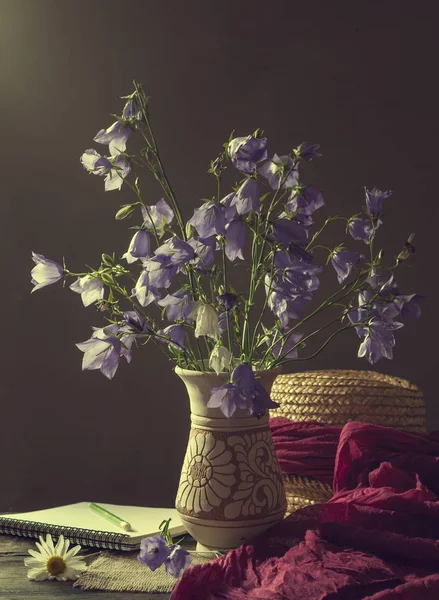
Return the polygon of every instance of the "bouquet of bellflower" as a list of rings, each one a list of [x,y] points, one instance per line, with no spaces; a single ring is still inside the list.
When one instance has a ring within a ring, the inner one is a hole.
[[[373,364],[382,357],[392,358],[395,331],[403,326],[403,317],[420,315],[419,296],[400,293],[393,273],[414,251],[412,234],[389,265],[376,247],[376,236],[383,223],[383,206],[391,192],[365,189],[365,205],[353,216],[330,216],[314,231],[314,213],[325,204],[321,190],[300,180],[300,166],[320,156],[318,144],[302,143],[286,155],[268,154],[267,141],[260,129],[242,138],[231,135],[218,157],[210,163],[209,171],[215,183],[213,196],[203,202],[187,222],[164,167],[150,121],[149,99],[136,81],[133,94],[125,97],[122,115],[113,115],[115,123],[97,133],[93,141],[109,148],[104,154],[88,148],[79,159],[88,173],[103,177],[106,192],[128,186],[134,194],[132,203],[123,205],[114,216],[118,220],[137,219],[128,248],[122,256],[102,254],[98,268],[77,274],[40,254],[33,253],[33,291],[62,279],[75,278],[69,289],[80,294],[85,307],[94,304],[107,321],[103,326],[93,328],[91,338],[76,345],[83,354],[83,369],[98,369],[111,380],[122,358],[129,362],[133,348],[152,342],[179,367],[199,371],[229,372],[229,382],[213,390],[208,406],[219,408],[230,417],[238,406],[258,417],[274,404],[258,382],[257,371],[273,369],[288,361],[312,359],[343,331],[354,330],[361,340],[358,355]],[[314,306],[311,299],[319,287],[319,277],[325,267],[334,270],[335,290]],[[333,221],[343,221],[347,240],[330,247],[321,245],[321,235]],[[162,189],[163,197],[152,203],[143,196],[140,175],[143,169],[150,172]],[[304,334],[304,325],[323,313],[330,313],[329,321]],[[224,191],[225,169],[232,169],[239,180]],[[140,142],[137,153],[128,152],[126,143],[137,135]]]

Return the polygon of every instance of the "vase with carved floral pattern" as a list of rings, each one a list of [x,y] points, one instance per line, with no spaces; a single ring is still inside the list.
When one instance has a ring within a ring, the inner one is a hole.
[[[187,530],[198,543],[197,548],[223,551],[243,545],[260,533],[282,520],[286,509],[285,492],[278,462],[276,457],[269,426],[268,414],[258,419],[242,409],[237,409],[231,418],[226,418],[219,409],[206,408],[212,388],[221,386],[228,381],[229,374],[206,373],[181,369],[177,367],[174,372],[184,381],[190,399],[191,417],[191,428],[176,499],[176,507]],[[260,381],[268,393],[279,370],[259,372]]]

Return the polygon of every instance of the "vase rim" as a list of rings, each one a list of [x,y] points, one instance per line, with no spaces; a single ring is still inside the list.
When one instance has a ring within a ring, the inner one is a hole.
[[[184,369],[178,366],[176,366],[174,370],[177,375],[182,375],[186,377],[191,377],[203,375],[222,376],[230,376],[231,372],[229,371],[224,371],[218,374],[213,371],[197,371],[189,369]],[[280,366],[272,369],[258,370],[253,371],[256,374],[260,374],[271,373],[280,374],[282,371],[282,366]]]

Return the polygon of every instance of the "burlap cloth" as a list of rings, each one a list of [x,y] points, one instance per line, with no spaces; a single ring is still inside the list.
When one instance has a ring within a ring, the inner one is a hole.
[[[86,590],[93,590],[123,592],[172,592],[178,580],[167,574],[163,566],[153,571],[137,561],[137,552],[126,552],[106,551],[101,553],[89,563],[88,568],[72,586]],[[208,562],[216,557],[213,553],[210,557],[200,554],[192,553],[192,564],[200,564]]]

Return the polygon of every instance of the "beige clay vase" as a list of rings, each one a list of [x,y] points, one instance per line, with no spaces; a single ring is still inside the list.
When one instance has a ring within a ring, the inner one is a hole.
[[[249,417],[245,410],[237,410],[231,418],[226,418],[219,409],[208,409],[206,405],[211,395],[211,388],[218,387],[228,381],[228,374],[205,373],[178,368],[174,371],[184,382],[190,399],[191,415],[191,429],[176,499],[176,507],[187,530],[198,543],[197,549],[204,549],[226,551],[246,543],[260,533],[282,520],[286,510],[285,492],[278,462],[276,457],[267,415],[261,418]],[[269,394],[273,382],[279,371],[260,372],[260,381]]]

